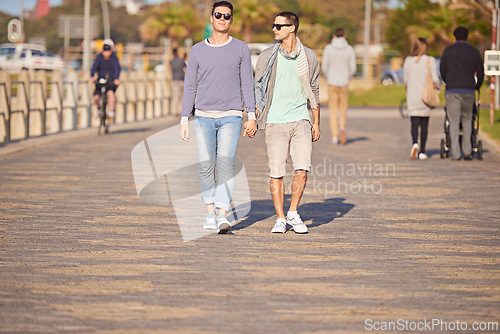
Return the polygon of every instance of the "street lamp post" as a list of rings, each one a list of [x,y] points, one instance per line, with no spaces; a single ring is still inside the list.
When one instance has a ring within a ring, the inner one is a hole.
[[[82,69],[84,72],[88,72],[90,68],[89,64],[90,60],[90,0],[85,0],[84,7],[84,28],[83,51],[83,60]]]
[[[366,81],[368,78],[369,55],[369,48],[370,32],[371,4],[371,0],[366,0],[365,7],[365,15],[364,40],[364,44],[363,67],[363,77]]]

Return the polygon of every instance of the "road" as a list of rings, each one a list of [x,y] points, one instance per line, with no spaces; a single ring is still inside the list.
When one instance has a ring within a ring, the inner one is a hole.
[[[186,242],[174,203],[155,205],[141,200],[137,194],[131,156],[132,150],[145,139],[176,124],[178,119],[166,118],[114,127],[108,136],[97,136],[94,130],[33,139],[0,147],[0,333],[360,333],[368,330],[379,331],[393,321],[399,332],[417,331],[411,326],[431,326],[426,321],[437,319],[433,331],[450,332],[453,325],[470,326],[499,321],[499,224],[500,154],[490,142],[484,142],[484,161],[452,161],[439,159],[439,142],[442,137],[443,111],[438,109],[431,118],[427,161],[410,161],[410,124],[393,109],[350,109],[347,145],[333,146],[329,144],[328,111],[323,107],[321,140],[314,145],[313,166],[299,211],[309,228],[309,234],[270,234],[275,218],[268,188],[268,172],[264,139],[260,132],[255,139],[241,138],[237,156],[246,174],[251,205],[250,212],[236,222],[228,235],[201,235]],[[197,187],[196,169],[187,168],[183,176],[187,187]],[[165,151],[166,160],[177,162],[184,148],[176,145],[175,155]],[[193,189],[192,213],[203,205]],[[284,182],[292,181],[289,173]]]

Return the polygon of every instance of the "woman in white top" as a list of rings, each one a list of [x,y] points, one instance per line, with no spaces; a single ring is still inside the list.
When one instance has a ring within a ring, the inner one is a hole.
[[[430,113],[432,108],[426,105],[422,100],[422,96],[426,80],[427,70],[427,63],[430,62],[430,66],[429,70],[431,74],[434,83],[439,89],[441,85],[437,70],[436,62],[434,58],[427,55],[428,44],[425,38],[418,38],[413,43],[411,51],[411,55],[406,58],[403,66],[404,74],[404,80],[407,87],[406,93],[407,97],[407,106],[411,119],[411,132],[413,143],[410,153],[410,158],[424,160],[428,158],[425,151]],[[418,143],[418,137],[420,127],[420,147]]]

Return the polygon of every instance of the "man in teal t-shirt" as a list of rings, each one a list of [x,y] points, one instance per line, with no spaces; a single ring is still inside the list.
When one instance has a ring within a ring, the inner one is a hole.
[[[258,60],[255,75],[257,81],[255,86],[258,110],[257,121],[259,128],[265,130],[266,143],[270,169],[270,189],[277,216],[275,225],[271,232],[276,233],[285,233],[287,224],[291,225],[295,233],[307,233],[307,228],[298,213],[297,209],[307,181],[307,174],[311,165],[312,143],[320,138],[319,117],[319,64],[316,54],[311,49],[304,47],[296,35],[299,25],[299,21],[296,14],[289,12],[282,12],[277,15],[272,26],[277,42],[274,47],[263,51]],[[286,161],[289,153],[291,155],[295,173],[293,180],[290,207],[286,217],[284,213],[284,187],[283,178],[286,173]]]

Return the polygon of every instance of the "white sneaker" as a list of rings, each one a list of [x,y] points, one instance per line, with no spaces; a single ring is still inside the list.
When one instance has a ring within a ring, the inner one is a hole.
[[[217,220],[217,234],[226,234],[231,228],[231,226],[228,220],[223,216],[219,216]]]
[[[108,118],[110,119],[114,119],[115,115],[115,112],[113,111],[109,111],[108,114]]]
[[[211,213],[209,213],[205,218],[204,225],[203,223],[203,228],[206,229],[214,230],[218,227],[217,226],[215,218],[215,214]]]
[[[421,160],[427,160],[428,158],[427,154],[423,153],[420,153],[418,157],[420,161]]]
[[[307,232],[307,227],[302,220],[297,212],[291,212],[289,211],[287,215],[287,223],[293,227],[294,232],[302,234]]]
[[[410,155],[410,159],[415,160],[417,160],[418,154],[419,146],[416,142],[411,148]]]
[[[278,218],[271,232],[272,233],[285,233],[286,231],[286,226],[287,222],[286,219],[282,218]]]

